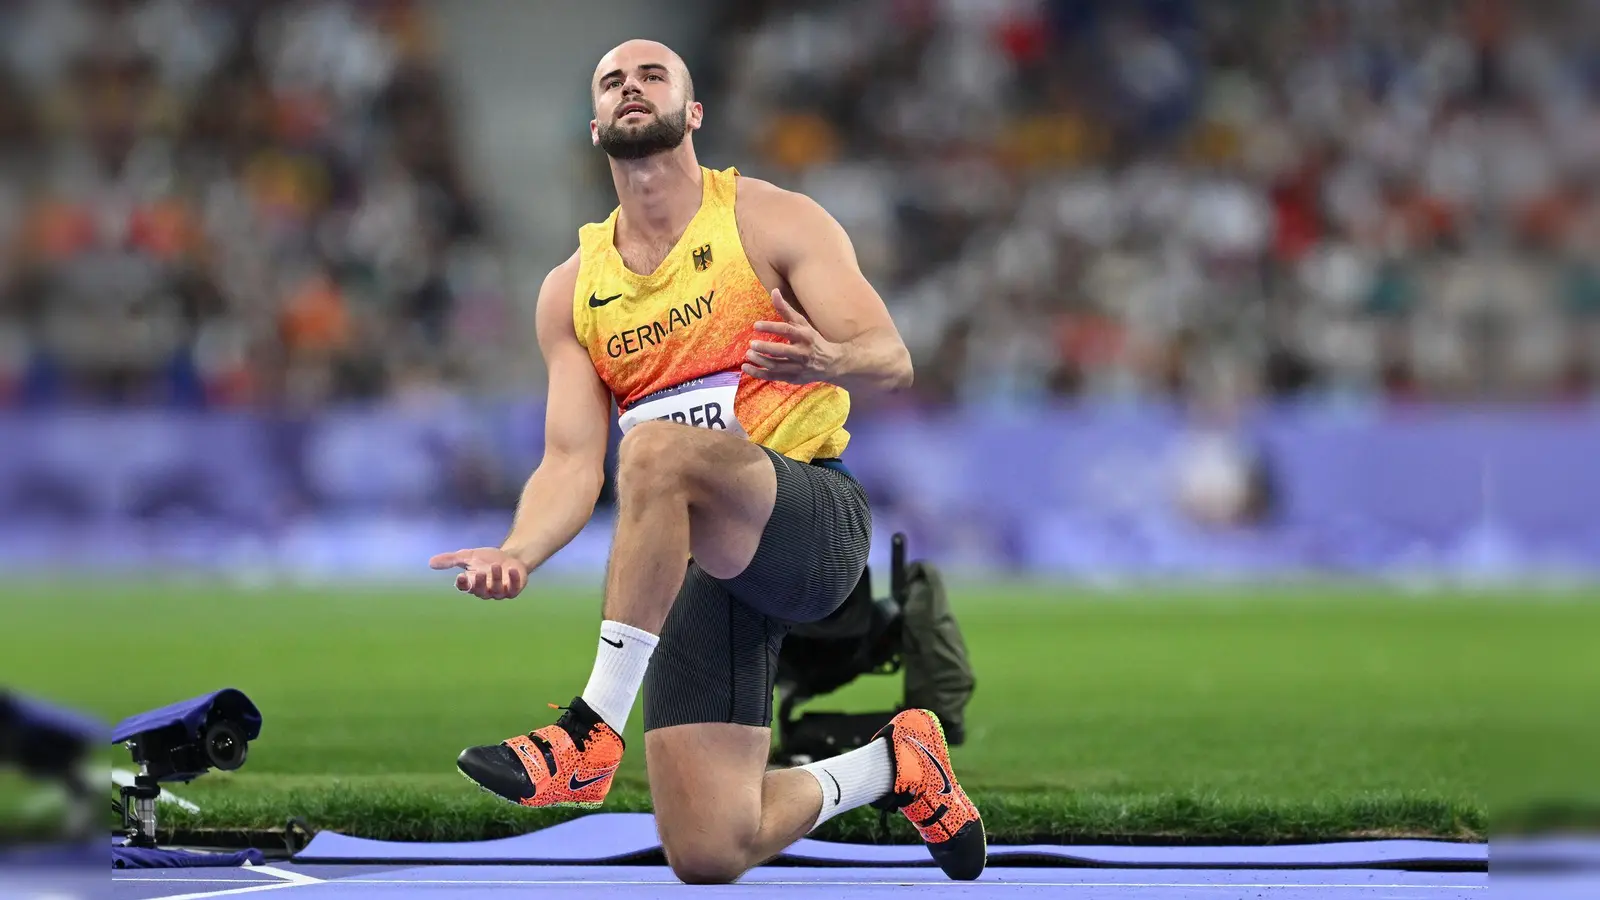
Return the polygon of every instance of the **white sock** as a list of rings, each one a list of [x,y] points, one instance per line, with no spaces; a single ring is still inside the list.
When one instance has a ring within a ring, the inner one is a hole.
[[[837,815],[868,804],[890,793],[893,788],[891,750],[888,739],[878,738],[866,745],[838,756],[798,767],[813,775],[818,780],[823,796],[821,811],[813,829]]]
[[[584,701],[619,735],[623,733],[641,687],[650,658],[659,640],[658,636],[622,623],[608,620],[602,622],[595,663],[589,680],[581,695]]]

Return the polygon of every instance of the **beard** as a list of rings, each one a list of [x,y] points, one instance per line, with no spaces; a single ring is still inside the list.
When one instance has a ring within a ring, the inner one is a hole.
[[[613,121],[601,125],[598,130],[599,147],[610,157],[621,160],[636,160],[674,149],[681,144],[687,133],[687,111],[681,109],[673,113],[656,112],[651,122],[642,128],[632,129]]]

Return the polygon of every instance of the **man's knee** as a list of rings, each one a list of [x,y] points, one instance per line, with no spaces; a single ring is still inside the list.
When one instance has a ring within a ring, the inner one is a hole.
[[[639,424],[630,429],[620,443],[618,453],[618,470],[619,488],[624,491],[636,490],[653,491],[670,490],[673,485],[683,483],[687,468],[692,463],[693,455],[687,452],[686,444],[694,436],[687,426],[661,421],[647,421]]]
[[[619,445],[618,458],[619,491],[628,494],[657,496],[681,489],[695,500],[723,489],[737,480],[733,474],[754,464],[769,468],[765,451],[749,441],[721,432],[659,420],[640,423],[629,430]]]
[[[691,840],[675,842],[669,839],[663,840],[663,849],[669,865],[676,876],[685,884],[729,884],[739,879],[749,868],[747,842],[733,840],[713,841],[709,836],[696,834]]]
[[[735,880],[753,865],[762,824],[763,773],[770,748],[770,735],[766,730],[718,723],[704,723],[696,725],[660,728],[645,732],[646,754],[659,838],[669,865],[680,880],[698,884],[727,883]]]

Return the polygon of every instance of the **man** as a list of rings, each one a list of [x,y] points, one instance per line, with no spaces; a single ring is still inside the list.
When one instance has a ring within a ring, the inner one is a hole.
[[[775,662],[789,624],[824,618],[848,597],[866,565],[872,523],[865,493],[841,464],[850,389],[897,390],[912,381],[910,358],[882,301],[862,275],[844,230],[812,200],[759,181],[699,166],[691,139],[703,116],[683,60],[659,43],[631,40],[608,53],[594,71],[592,141],[607,153],[620,205],[605,221],[581,227],[579,249],[545,279],[537,302],[537,336],[550,374],[545,454],[525,489],[504,545],[440,555],[435,569],[458,567],[457,588],[485,598],[513,598],[536,568],[579,533],[601,490],[612,399],[624,432],[618,463],[618,512],[596,660],[588,684],[554,725],[460,754],[458,768],[484,789],[522,805],[598,807],[625,749],[621,736],[642,685],[647,774],[664,851],[675,873],[688,883],[730,883],[838,813],[870,804],[905,812],[951,878],[976,879],[986,863],[986,841],[979,813],[955,780],[941,726],[931,712],[901,712],[867,747],[802,768],[767,773]]]

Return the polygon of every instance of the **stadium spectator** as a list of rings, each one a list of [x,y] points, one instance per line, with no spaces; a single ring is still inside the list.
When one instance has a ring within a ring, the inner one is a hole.
[[[750,168],[808,190],[850,227],[865,265],[889,298],[918,356],[920,391],[937,401],[1094,395],[1189,398],[1225,383],[1239,400],[1311,392],[1401,398],[1552,398],[1590,390],[1600,346],[1575,320],[1594,317],[1595,161],[1600,112],[1591,39],[1600,24],[1600,3],[1360,2],[1202,4],[1188,0],[901,0],[883,3],[767,4],[730,21],[737,32],[716,132],[748,124],[723,146],[733,158],[758,149],[764,165]]]
[[[1231,403],[1304,394],[1396,399],[1563,398],[1592,394],[1600,361],[1599,67],[1600,2],[1412,1],[1205,4],[1189,0],[767,0],[724,4],[715,60],[695,61],[713,125],[698,136],[707,157],[809,192],[849,228],[864,266],[889,301],[918,360],[917,401],[1003,403],[1086,397],[1190,400],[1226,389]],[[475,383],[521,344],[482,338],[526,285],[503,285],[486,259],[495,240],[459,162],[446,88],[432,59],[425,5],[409,0],[294,2],[179,0],[18,0],[0,13],[0,403],[98,402],[305,406]]]
[[[28,141],[29,150],[8,160],[8,184],[36,186],[0,197],[0,222],[7,247],[0,335],[0,384],[17,403],[313,404],[380,395],[426,371],[461,378],[462,347],[453,323],[475,304],[501,304],[499,288],[465,277],[490,239],[454,152],[455,131],[418,4],[403,0],[362,3],[197,2],[184,0],[35,0],[8,5],[0,15],[6,71],[0,73],[0,128]],[[494,348],[474,347],[474,359],[492,358]]]

